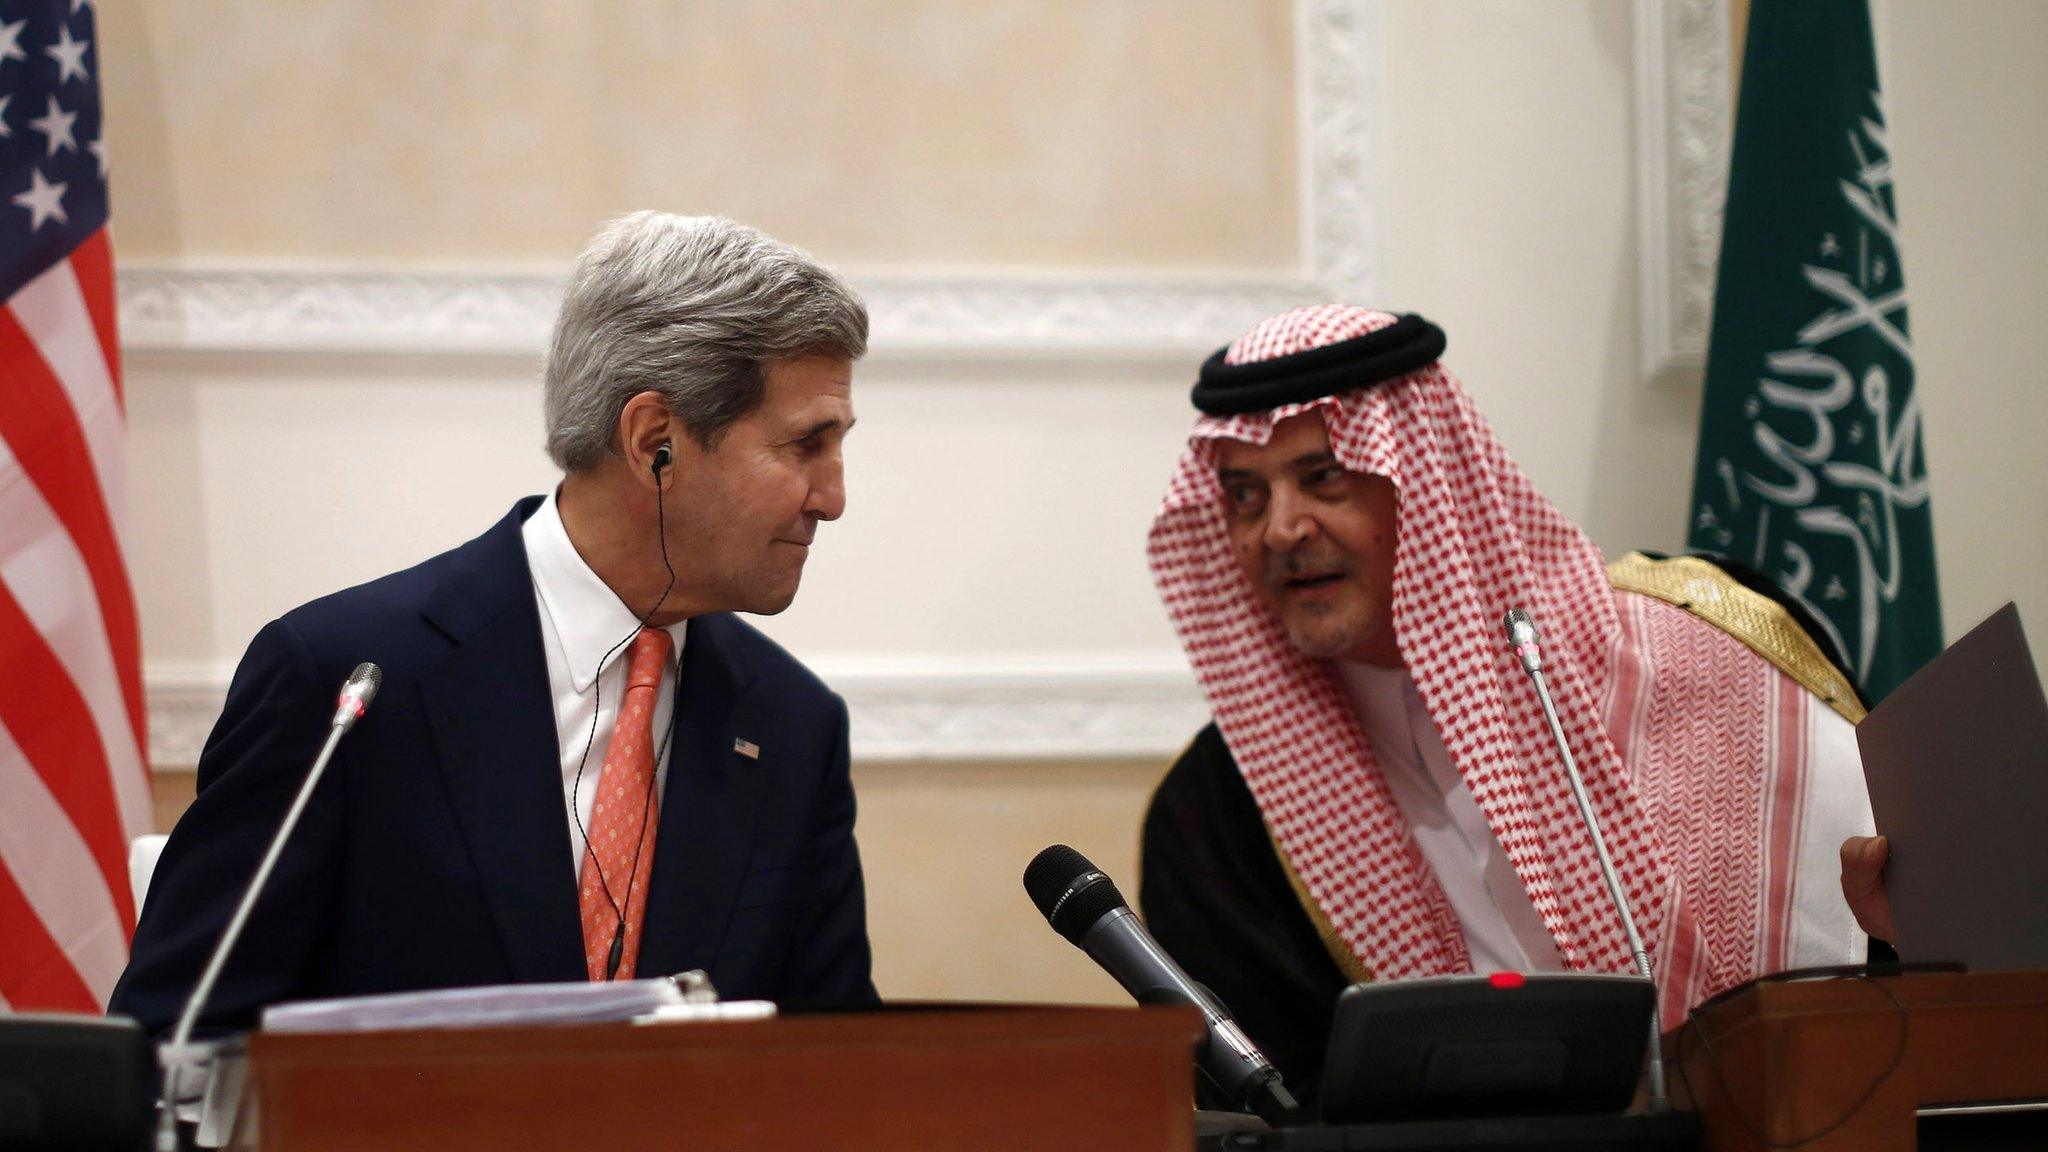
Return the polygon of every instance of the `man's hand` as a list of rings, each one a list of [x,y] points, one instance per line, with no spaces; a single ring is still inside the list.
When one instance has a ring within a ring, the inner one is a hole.
[[[1840,849],[1843,894],[1859,925],[1868,935],[1887,942],[1895,942],[1895,927],[1883,870],[1888,854],[1888,839],[1882,836],[1870,837],[1857,836],[1846,839]]]

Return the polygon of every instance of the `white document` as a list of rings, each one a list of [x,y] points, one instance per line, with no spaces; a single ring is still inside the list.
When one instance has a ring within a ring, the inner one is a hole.
[[[617,1022],[653,1014],[663,1008],[685,1004],[686,996],[673,978],[664,977],[629,981],[502,985],[309,1001],[272,1006],[263,1013],[261,1030],[272,1033],[317,1033]]]

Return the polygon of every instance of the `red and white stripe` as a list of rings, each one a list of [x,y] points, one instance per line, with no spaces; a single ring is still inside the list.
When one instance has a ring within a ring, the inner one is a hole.
[[[145,760],[139,629],[122,541],[125,519],[125,417],[118,367],[111,254],[104,229],[10,297],[0,312],[0,669],[0,963],[0,1002],[18,1009],[102,1010],[125,961],[135,916],[127,869],[128,842],[153,826],[150,784]]]
[[[1256,599],[1231,552],[1216,472],[1218,439],[1266,443],[1275,424],[1300,412],[1320,412],[1335,456],[1347,469],[1390,477],[1400,494],[1392,618],[1406,664],[1450,754],[1570,967],[1627,972],[1629,954],[1534,693],[1498,629],[1507,608],[1529,607],[1541,622],[1560,716],[1659,977],[1668,1020],[1720,989],[1791,962],[1848,961],[1854,921],[1811,847],[1869,827],[1860,781],[1838,774],[1825,790],[1810,788],[1801,724],[1829,710],[1805,706],[1805,693],[1742,643],[1664,602],[1613,591],[1597,547],[1527,481],[1455,379],[1435,363],[1391,382],[1263,412],[1199,421],[1153,527],[1148,551],[1156,582],[1223,734],[1273,834],[1307,890],[1362,965],[1380,979],[1468,971],[1463,935],[1384,783],[1357,719],[1322,664],[1302,656]],[[1225,354],[1230,363],[1270,359],[1382,329],[1396,318],[1368,309],[1326,306],[1279,314],[1253,329]]]

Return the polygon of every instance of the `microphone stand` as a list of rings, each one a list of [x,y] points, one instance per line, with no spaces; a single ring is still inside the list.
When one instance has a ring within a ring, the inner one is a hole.
[[[157,1152],[177,1152],[175,1087],[178,1072],[193,1055],[189,1050],[191,1032],[288,841],[341,739],[366,709],[381,682],[381,671],[375,664],[363,663],[355,669],[344,688],[328,735],[273,838],[178,1019],[168,1042],[159,1051],[164,1074],[155,1144]]]
[[[1592,839],[1605,884],[1616,908],[1638,973],[1652,984],[1648,1057],[1648,1110],[1654,1113],[1668,1110],[1670,1106],[1661,1041],[1660,1000],[1648,958],[1568,742],[1563,731],[1543,671],[1543,661],[1533,617],[1523,608],[1509,610],[1503,620],[1511,645],[1532,682],[1551,733],[1564,764],[1575,802]]]

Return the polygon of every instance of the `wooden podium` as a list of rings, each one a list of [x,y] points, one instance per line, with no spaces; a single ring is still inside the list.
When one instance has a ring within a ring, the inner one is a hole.
[[[254,1101],[236,1143],[273,1152],[432,1149],[436,1152],[669,1149],[847,1149],[1057,1147],[1066,1152],[1185,1152],[1193,1146],[1192,1058],[1202,1023],[1195,1009],[1035,1008],[991,1006],[914,1008],[736,1022],[537,1027],[465,1031],[251,1036],[248,1077]]]
[[[1664,1040],[1677,1104],[1702,1113],[1705,1148],[1726,1152],[1795,1147],[1812,1152],[1913,1152],[1922,1110],[1961,1105],[2048,1101],[2048,972],[1968,974],[1942,973],[1876,978],[1759,983],[1726,1000],[1708,1004]],[[2048,1131],[2048,1112],[2009,1116]]]

